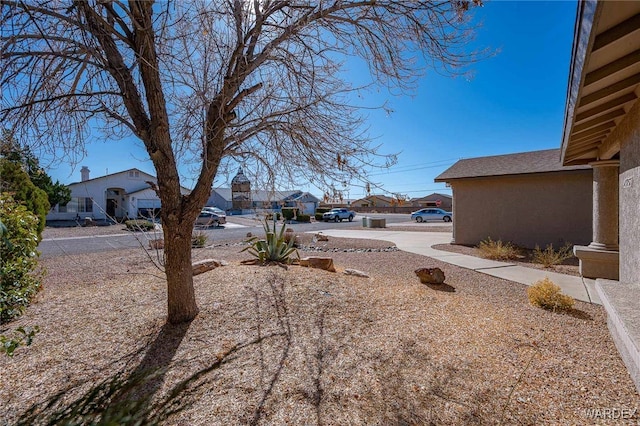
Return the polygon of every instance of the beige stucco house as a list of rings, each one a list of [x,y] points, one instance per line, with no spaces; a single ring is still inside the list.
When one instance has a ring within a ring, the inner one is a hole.
[[[589,243],[591,237],[592,169],[588,166],[582,165],[565,167],[561,164],[560,149],[546,150],[459,160],[436,178],[435,182],[445,182],[451,186],[453,193],[453,242],[457,244],[475,245],[489,237],[495,240],[509,241],[523,247],[533,248],[537,245],[544,248],[548,243],[558,247],[566,243],[579,244]]]
[[[640,101],[640,2],[592,1],[579,2],[576,23],[566,104],[564,132],[561,149],[563,165],[587,165],[593,169],[593,234],[589,244],[575,248],[582,274],[596,279],[596,287],[608,315],[609,329],[639,391],[640,387]]]
[[[349,206],[356,207],[389,207],[393,206],[393,198],[388,196],[380,195],[370,195],[368,196],[351,202]]]
[[[411,200],[411,205],[418,208],[429,207],[437,207],[442,209],[446,211],[451,211],[453,199],[451,195],[439,193],[433,193],[424,197],[416,198]]]

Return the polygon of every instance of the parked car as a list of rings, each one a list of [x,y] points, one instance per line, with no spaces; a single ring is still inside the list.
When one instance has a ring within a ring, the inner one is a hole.
[[[329,211],[323,214],[323,221],[327,222],[328,221],[332,221],[336,222],[344,220],[348,220],[351,222],[356,215],[356,213],[345,208],[334,208]]]
[[[202,226],[207,227],[212,226],[216,227],[222,224],[226,224],[226,216],[219,215],[210,211],[202,210],[195,222],[195,226]]]
[[[411,214],[411,219],[420,222],[432,220],[441,220],[445,222],[452,222],[452,212],[448,212],[444,210],[436,208],[425,208],[420,210],[416,211]]]
[[[226,212],[223,210],[216,207],[215,207],[206,206],[202,208],[203,213],[205,211],[213,213],[219,215],[217,216],[222,216],[226,217]]]

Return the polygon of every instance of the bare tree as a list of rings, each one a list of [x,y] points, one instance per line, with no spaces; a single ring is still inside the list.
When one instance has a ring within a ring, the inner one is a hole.
[[[373,166],[389,166],[395,157],[382,155],[368,140],[360,107],[352,102],[359,88],[351,85],[343,66],[346,57],[359,57],[369,66],[371,81],[392,89],[411,90],[420,74],[430,67],[445,73],[459,73],[475,56],[465,50],[472,33],[466,10],[481,0],[406,1],[344,0],[313,1],[243,0],[144,1],[136,0],[2,0],[1,81],[3,93],[0,119],[24,140],[29,139],[55,152],[82,153],[85,140],[99,128],[107,141],[132,133],[142,141],[157,172],[157,193],[162,203],[161,219],[164,227],[169,323],[193,320],[198,311],[191,274],[191,235],[195,218],[208,198],[214,177],[227,158],[250,162],[271,182],[312,180],[316,186],[331,188],[334,182],[368,181],[363,171]],[[178,165],[190,162],[196,165],[197,182],[190,195],[181,195]]]

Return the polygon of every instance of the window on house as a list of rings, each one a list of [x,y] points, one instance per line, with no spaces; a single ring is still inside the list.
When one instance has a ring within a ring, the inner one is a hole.
[[[134,171],[132,170],[131,172],[130,170],[128,174],[130,178],[138,178],[139,176],[139,171]]]
[[[91,198],[84,198],[85,210],[83,211],[88,212],[93,212],[93,202]]]
[[[93,213],[93,202],[91,198],[85,197],[72,197],[69,203],[65,205],[58,205],[58,212],[77,213]]]
[[[90,205],[88,211],[87,208],[87,201],[91,201],[89,198],[79,197],[77,199],[77,212],[80,213],[91,212],[92,210],[92,205]]]

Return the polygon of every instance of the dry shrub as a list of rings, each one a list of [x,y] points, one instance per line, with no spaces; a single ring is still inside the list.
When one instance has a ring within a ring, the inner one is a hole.
[[[512,260],[520,257],[520,251],[518,247],[509,242],[504,243],[500,240],[494,242],[490,237],[485,240],[481,241],[477,248],[480,250],[482,257],[495,260]]]
[[[547,276],[545,279],[539,281],[527,289],[528,298],[531,304],[545,309],[554,311],[559,310],[568,310],[572,308],[574,304],[574,299],[570,296],[562,294],[561,288],[550,280]]]
[[[546,246],[545,250],[541,250],[537,244],[535,247],[532,258],[535,263],[542,264],[545,268],[549,268],[553,266],[562,264],[564,261],[573,257],[572,245],[570,243],[566,243],[563,247],[558,250],[554,250],[552,243]]]
[[[206,246],[208,239],[208,237],[206,233],[202,232],[197,232],[192,235],[192,247],[195,248],[202,248]]]

